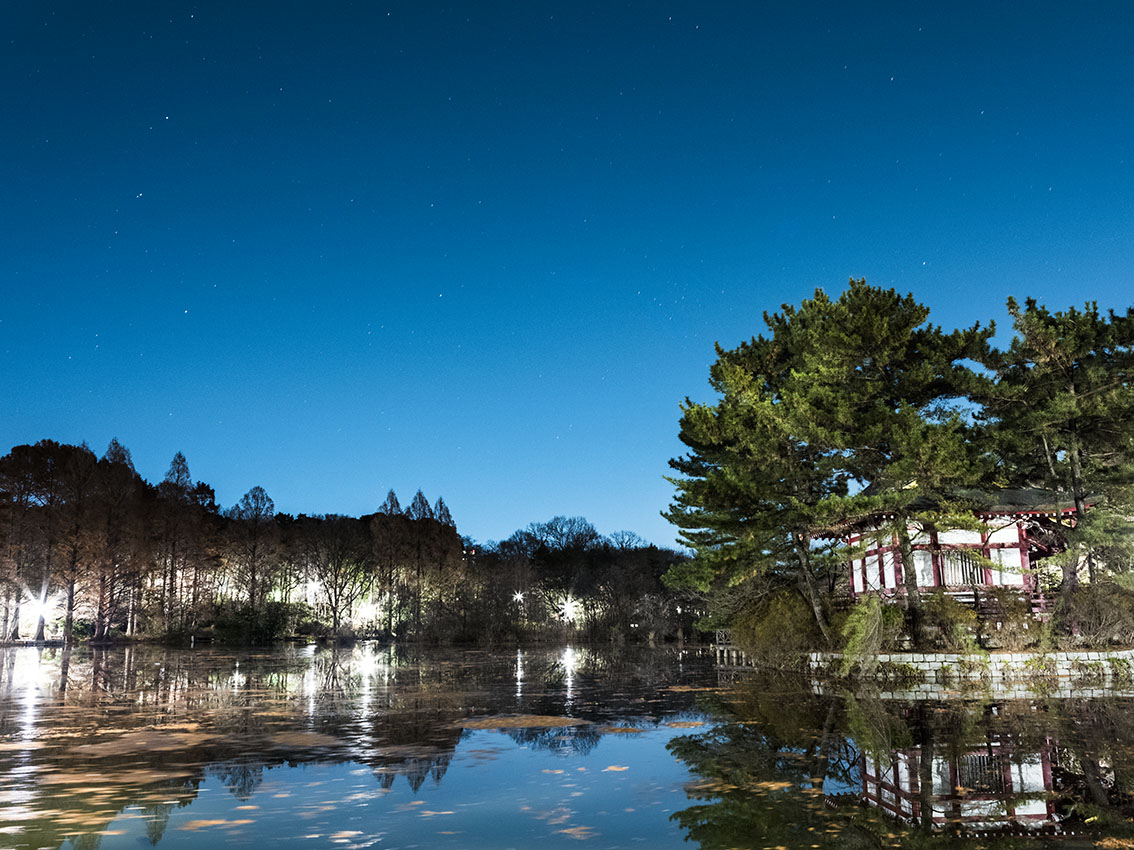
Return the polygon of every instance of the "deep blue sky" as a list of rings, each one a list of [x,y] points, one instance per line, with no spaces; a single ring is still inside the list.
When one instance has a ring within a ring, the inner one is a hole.
[[[1134,3],[461,3],[88,3],[10,2],[0,13],[0,288],[0,449],[46,437],[89,444],[99,453],[117,435],[147,479],[160,480],[178,449],[225,506],[259,483],[285,512],[372,512],[392,486],[407,504],[416,488],[447,501],[461,532],[486,541],[557,514],[586,515],[604,534],[624,528],[669,545],[667,460],[682,450],[676,436],[681,399],[707,399],[714,341],[731,347],[762,329],[761,312],[807,297],[817,286],[837,293],[851,276],[916,294],[946,327],[1002,317],[1005,297],[1033,295],[1059,309],[1091,299],[1123,309],[1134,300]]]

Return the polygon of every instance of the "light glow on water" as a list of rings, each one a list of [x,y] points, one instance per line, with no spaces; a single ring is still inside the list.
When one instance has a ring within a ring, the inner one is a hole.
[[[648,834],[658,846],[682,847],[684,838],[667,817],[691,775],[664,747],[680,730],[661,719],[687,716],[688,697],[671,695],[645,715],[641,712],[655,685],[640,681],[637,664],[620,667],[624,690],[640,695],[630,703],[606,701],[609,660],[574,647],[503,654],[401,651],[367,644],[349,647],[230,653],[205,649],[189,652],[145,647],[64,655],[53,649],[0,649],[0,709],[18,706],[19,725],[0,737],[0,771],[9,778],[0,803],[5,848],[57,847],[65,840],[97,835],[102,850],[117,850],[155,841],[162,847],[234,846],[276,840],[290,847],[435,845],[456,847],[571,846],[581,838],[600,839],[598,846],[625,846]],[[582,704],[590,707],[591,717],[573,715]]]

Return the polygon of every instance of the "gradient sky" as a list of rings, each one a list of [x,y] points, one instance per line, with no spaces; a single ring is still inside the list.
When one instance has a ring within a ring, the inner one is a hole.
[[[668,504],[667,459],[681,452],[676,426],[683,397],[706,400],[715,341],[730,348],[762,329],[761,313],[857,278],[915,293],[946,328],[1004,316],[1005,297],[1034,295],[1054,310],[1091,300],[1122,309],[1134,302],[1134,3],[477,2],[52,3],[28,0],[0,10],[0,450],[47,437],[103,450],[114,436],[131,450],[140,474],[158,482],[179,449],[225,507],[259,483],[287,513],[371,513],[392,486],[407,504],[417,488],[446,500],[461,532],[486,541],[558,514],[586,516],[604,533],[627,528],[666,546],[675,536],[658,512]]]

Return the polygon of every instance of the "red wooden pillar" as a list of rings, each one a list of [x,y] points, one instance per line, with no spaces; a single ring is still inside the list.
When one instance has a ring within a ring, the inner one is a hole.
[[[981,549],[983,557],[987,560],[991,560],[990,555],[989,536],[987,530],[981,530]],[[984,583],[987,587],[992,585],[992,570],[985,564],[983,568]]]
[[[1018,543],[1020,554],[1021,567],[1023,574],[1024,586],[1029,593],[1034,593],[1036,588],[1036,577],[1032,573],[1030,567],[1029,549],[1027,535],[1025,529],[1023,519],[1017,519],[1018,539]]]
[[[934,582],[934,587],[940,587],[944,585],[942,558],[939,546],[938,532],[935,530],[930,531],[931,563]]]

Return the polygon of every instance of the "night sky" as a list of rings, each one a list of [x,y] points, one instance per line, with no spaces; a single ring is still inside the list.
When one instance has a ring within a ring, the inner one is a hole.
[[[1105,308],[1134,304],[1134,3],[698,3],[690,2],[247,3],[76,2],[5,3],[0,26],[0,450],[44,438],[87,443],[99,454],[117,436],[147,479],[158,482],[179,449],[225,507],[259,483],[287,513],[372,513],[392,487],[407,505],[416,489],[445,498],[461,532],[486,541],[558,514],[587,516],[603,534],[626,528],[665,546],[676,536],[658,513],[670,502],[666,460],[682,451],[676,429],[683,397],[706,400],[715,341],[731,348],[762,329],[761,313],[855,278],[916,294],[945,328],[1003,317],[1005,297],[1034,295],[1054,310],[1096,299]]]

